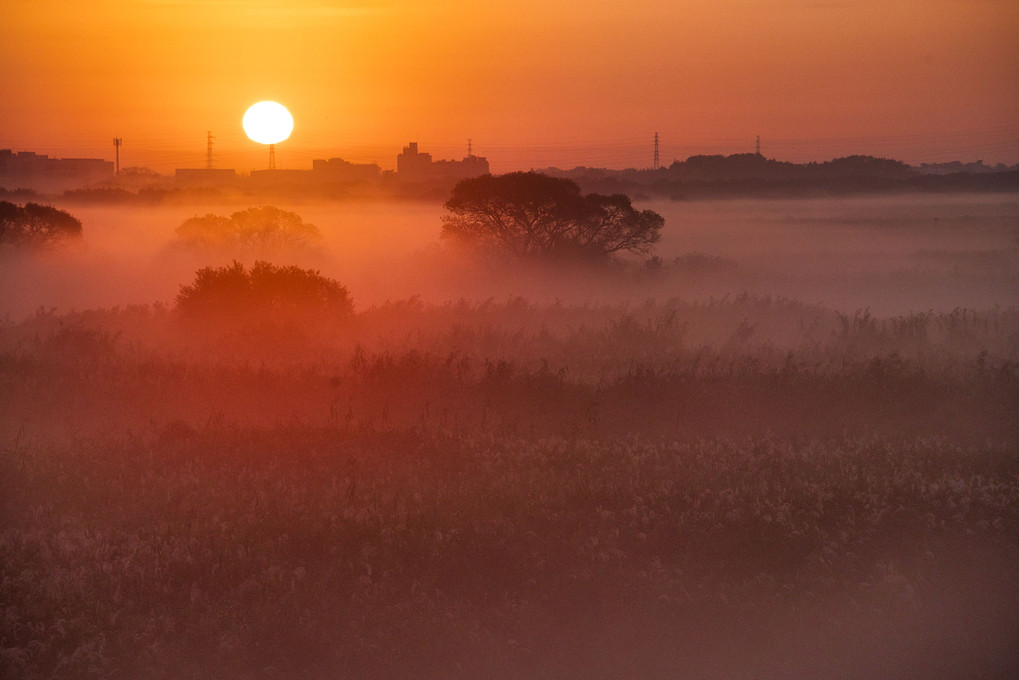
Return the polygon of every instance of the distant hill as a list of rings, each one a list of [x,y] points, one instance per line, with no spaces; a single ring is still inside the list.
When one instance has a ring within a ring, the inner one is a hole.
[[[614,170],[583,167],[566,170],[551,168],[539,170],[547,174],[574,179],[586,192],[625,193],[633,196],[666,197],[678,200],[700,198],[754,196],[794,197],[896,192],[1002,192],[1019,191],[1019,166],[988,166],[980,162],[966,164],[958,162],[912,166],[897,160],[861,155],[838,158],[825,162],[795,163],[767,158],[759,154],[746,153],[730,155],[696,155],[657,170],[645,169]]]

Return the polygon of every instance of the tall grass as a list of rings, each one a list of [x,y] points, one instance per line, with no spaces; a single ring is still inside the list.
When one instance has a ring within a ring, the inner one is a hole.
[[[340,327],[238,327],[195,334],[168,309],[136,308],[38,316],[0,329],[0,675],[12,678],[394,678],[1009,677],[1019,666],[1012,642],[1019,632],[1019,497],[1017,335],[1019,316],[1012,310],[933,312],[891,318],[839,313],[786,300],[737,297],[696,304],[672,301],[610,307],[536,306],[523,300],[431,306],[412,300],[366,309]]]

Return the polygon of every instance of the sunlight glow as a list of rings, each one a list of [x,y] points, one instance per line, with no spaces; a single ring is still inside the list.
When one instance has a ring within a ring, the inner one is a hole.
[[[250,106],[243,118],[242,123],[245,132],[250,139],[262,144],[274,144],[286,140],[291,134],[294,124],[293,118],[288,110],[280,104],[272,101],[262,101]]]

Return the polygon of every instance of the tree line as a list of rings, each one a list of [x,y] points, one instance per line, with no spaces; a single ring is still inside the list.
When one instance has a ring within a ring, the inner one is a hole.
[[[565,262],[605,262],[621,253],[650,254],[661,235],[665,218],[650,210],[637,210],[626,195],[583,194],[576,182],[532,172],[488,175],[462,181],[452,190],[442,221],[442,236],[494,256]],[[198,269],[194,283],[182,286],[176,302],[183,316],[203,320],[270,318],[286,319],[345,316],[354,309],[346,288],[314,270],[272,265],[263,258],[282,254],[321,241],[320,231],[295,213],[267,205],[234,212],[228,216],[209,214],[187,219],[176,230],[176,246],[201,250],[220,256],[256,256],[257,262],[249,269],[235,259],[231,265]],[[55,207],[31,203],[22,206],[0,201],[0,243],[23,247],[50,245],[64,239],[82,237],[82,223],[72,215]]]

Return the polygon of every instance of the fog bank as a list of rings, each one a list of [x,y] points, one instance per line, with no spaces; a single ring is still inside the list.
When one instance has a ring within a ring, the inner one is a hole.
[[[293,211],[322,231],[323,242],[302,251],[272,256],[273,262],[313,268],[347,286],[359,310],[389,300],[418,296],[427,303],[522,296],[537,302],[615,303],[656,298],[707,299],[742,294],[785,297],[846,311],[868,309],[881,314],[1012,305],[1019,274],[1019,199],[1014,195],[926,195],[835,199],[648,202],[639,205],[661,213],[667,221],[653,262],[632,258],[623,266],[607,268],[557,267],[478,257],[458,250],[441,238],[441,204],[406,202],[273,204]],[[174,246],[174,231],[185,219],[210,213],[226,215],[249,206],[89,206],[57,204],[84,222],[84,241],[41,256],[4,253],[0,279],[0,315],[16,322],[40,308],[75,309],[172,302],[180,286],[191,281],[197,268],[228,264],[233,255],[187,251]],[[254,260],[249,253],[236,253],[238,260]]]

